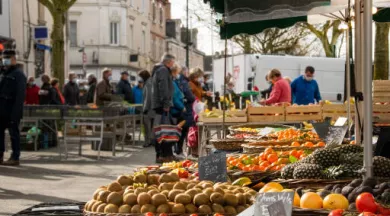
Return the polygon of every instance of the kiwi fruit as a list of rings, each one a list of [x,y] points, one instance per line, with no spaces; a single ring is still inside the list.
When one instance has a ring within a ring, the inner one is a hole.
[[[96,212],[103,213],[104,213],[104,210],[107,205],[106,203],[103,203],[101,204],[97,207]]]
[[[147,189],[143,188],[138,188],[136,189],[135,189],[134,193],[138,196],[140,194],[144,192],[148,192]]]
[[[153,196],[153,195],[157,194],[160,192],[156,189],[152,189],[147,192],[152,198]]]
[[[190,195],[184,193],[180,193],[182,194],[178,194],[175,198],[175,202],[174,200],[175,203],[180,203],[184,205],[191,203],[192,200]]]
[[[125,205],[120,206],[118,210],[118,213],[131,213],[131,208],[133,208],[129,205],[125,204]]]
[[[132,184],[132,179],[129,178],[129,177],[122,175],[120,176],[118,176],[117,181],[119,184],[123,186],[130,185]]]
[[[131,213],[135,214],[140,213],[141,213],[141,206],[137,204],[138,205],[134,205],[131,209]]]
[[[198,212],[198,213],[203,214],[211,214],[212,212],[212,210],[210,206],[206,205],[201,205],[200,207],[199,205]]]
[[[152,212],[152,213],[156,212],[156,207],[154,205],[150,204],[144,204],[146,205],[142,205],[141,209],[141,213],[145,213]]]
[[[172,208],[172,213],[177,214],[184,214],[186,211],[185,206],[183,204],[179,203],[180,204],[175,204]]]
[[[185,209],[186,213],[196,213],[197,211],[197,207],[195,205],[190,203],[190,204],[185,205]]]
[[[134,176],[134,183],[147,183],[147,176],[144,174],[138,174]]]
[[[199,192],[195,189],[192,189],[188,190],[184,193],[190,195],[192,199],[196,196],[195,195],[199,194]]]
[[[235,207],[236,206],[238,205],[238,199],[235,195],[231,194],[225,194],[224,197],[224,201],[226,205]]]
[[[123,198],[123,203],[127,204],[132,206],[133,205],[137,204],[137,195],[132,193],[130,194],[126,194]]]
[[[96,202],[92,205],[91,210],[92,212],[96,212],[99,205],[103,203],[104,202],[98,201]]]
[[[160,193],[162,194],[168,198],[169,192],[169,190],[165,190]]]
[[[106,205],[104,209],[104,213],[118,213],[118,209],[119,210],[117,205],[111,204],[107,204],[109,205]]]
[[[224,207],[219,204],[215,203],[213,204],[212,205],[212,210],[215,214],[216,213],[224,214],[225,212]]]
[[[198,185],[193,188],[196,189],[201,192],[202,192],[204,188],[202,186]]]
[[[214,191],[213,190],[213,188],[206,188],[203,192],[203,193],[208,195],[209,198]]]
[[[174,184],[173,189],[186,190],[186,186],[185,183],[181,182],[176,182],[178,183]]]
[[[250,195],[252,194],[246,193],[244,195],[246,198],[246,203],[251,203],[252,197],[254,196]]]
[[[97,202],[98,202],[100,201],[92,200],[91,200],[89,204],[90,205],[86,205],[86,210],[88,211],[92,211],[92,209],[93,205]]]
[[[167,204],[163,204],[159,206],[158,205],[156,212],[159,213],[170,213],[170,211],[171,207]]]
[[[193,203],[197,206],[205,205],[209,203],[209,198],[207,194],[201,193],[196,195],[195,196],[193,200]]]
[[[236,215],[237,213],[236,209],[232,206],[225,206],[224,209],[226,214],[231,215]]]
[[[172,173],[174,172],[167,174],[171,177],[172,181],[172,182],[176,182],[180,181],[180,178],[178,174],[176,173]]]
[[[156,194],[152,196],[151,202],[153,205],[157,207],[163,204],[165,204],[169,201],[167,201],[167,197],[165,195],[161,194]]]
[[[98,198],[97,200],[101,201],[106,203],[107,201],[107,197],[109,196],[110,192],[108,191],[100,191],[97,198]]]
[[[168,194],[168,198],[170,201],[174,201],[174,200],[176,196],[177,195],[181,193],[184,193],[184,190],[172,189],[174,190],[171,190]]]
[[[111,192],[108,196],[107,199],[107,203],[113,204],[117,206],[120,206],[121,205],[123,200],[122,195],[119,195],[121,194],[115,192]]]
[[[158,181],[160,184],[169,182],[173,182],[173,180],[171,176],[165,173],[163,175],[162,173],[159,177]]]
[[[120,183],[116,182],[112,182],[108,187],[108,189],[107,187],[108,191],[113,192],[117,192],[122,191],[122,187]]]
[[[189,183],[186,188],[188,190],[189,190],[195,187],[197,185],[193,183]]]
[[[236,207],[236,211],[238,214],[244,211],[245,209],[246,211],[246,207],[244,206],[240,206],[242,205]]]
[[[169,191],[173,189],[173,184],[169,183],[163,183],[161,184],[160,184],[158,189],[161,191],[168,190]]]
[[[93,197],[94,200],[98,200],[98,196],[101,191],[106,191],[104,189],[100,188],[99,188],[94,192]]]
[[[159,183],[159,177],[161,177],[157,174],[152,174],[147,177],[147,181],[148,185],[158,185]]]
[[[201,185],[203,188],[204,189],[208,188],[212,188],[214,186],[212,185],[214,184],[207,182]]]
[[[214,187],[214,192],[217,192],[223,195],[224,194],[224,190],[222,188],[218,187],[216,187],[215,189]]]
[[[211,194],[210,199],[212,203],[216,203],[222,205],[225,203],[224,199],[224,195],[220,194],[222,193],[215,192]]]
[[[237,193],[236,196],[238,200],[238,205],[245,205],[246,203],[246,196],[242,193]]]
[[[91,203],[94,201],[92,200],[88,201],[84,206],[84,210],[86,211],[89,211]]]
[[[139,194],[137,198],[137,203],[141,206],[142,206],[146,204],[150,204],[151,202],[151,197],[148,193],[144,192],[143,192]]]

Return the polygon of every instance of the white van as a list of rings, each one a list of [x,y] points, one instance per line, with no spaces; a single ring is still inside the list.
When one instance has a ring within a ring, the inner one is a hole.
[[[304,74],[305,68],[312,65],[315,69],[315,79],[317,80],[323,100],[338,101],[342,100],[344,95],[345,79],[345,59],[332,58],[312,57],[278,56],[254,54],[249,54],[247,55],[239,55],[227,58],[227,73],[230,73],[233,77],[232,81],[235,83],[235,92],[239,93],[240,92],[247,91],[249,86],[256,86],[261,90],[267,89],[269,86],[265,79],[266,74],[272,69],[276,68],[280,70],[284,76],[288,76],[292,80]],[[222,59],[214,59],[213,64],[214,76],[214,87],[215,91],[223,92],[223,80],[225,59],[221,58]],[[251,78],[253,78],[253,83],[250,83]]]

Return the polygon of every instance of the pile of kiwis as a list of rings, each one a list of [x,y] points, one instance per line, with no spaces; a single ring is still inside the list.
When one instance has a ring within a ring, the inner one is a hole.
[[[215,213],[226,214],[237,214],[243,211],[251,205],[252,205],[256,194],[256,191],[246,187],[233,186],[229,183],[214,183],[210,181],[202,181],[187,179],[180,179],[177,174],[173,173],[165,174],[149,174],[138,173],[129,177],[124,175],[118,177],[116,181],[106,186],[102,186],[94,192],[93,199],[86,203],[84,210],[88,212],[105,213],[113,213],[136,214],[143,213],[190,214],[194,213],[203,214],[211,214]]]

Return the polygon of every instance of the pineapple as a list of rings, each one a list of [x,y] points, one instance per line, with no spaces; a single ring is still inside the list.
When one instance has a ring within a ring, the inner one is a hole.
[[[324,178],[323,167],[320,166],[315,164],[302,164],[294,168],[293,177],[295,179],[322,179]]]
[[[339,165],[340,163],[340,153],[338,150],[334,149],[318,149],[312,153],[313,159],[313,163],[319,165],[323,167],[327,167]]]

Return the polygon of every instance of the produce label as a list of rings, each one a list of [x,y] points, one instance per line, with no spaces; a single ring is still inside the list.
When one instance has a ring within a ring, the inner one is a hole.
[[[227,180],[227,173],[226,154],[224,153],[220,153],[218,154],[212,154],[208,156],[202,157],[200,157],[199,162],[199,176],[200,180],[209,180],[215,182],[226,182]]]
[[[292,214],[292,209],[294,197],[294,192],[270,192],[266,193],[259,193],[256,199],[255,207],[254,216],[291,216]]]
[[[329,128],[329,131],[327,136],[325,139],[325,141],[327,145],[334,144],[341,145],[346,134],[348,129],[348,126],[344,126],[340,127],[333,126]]]

